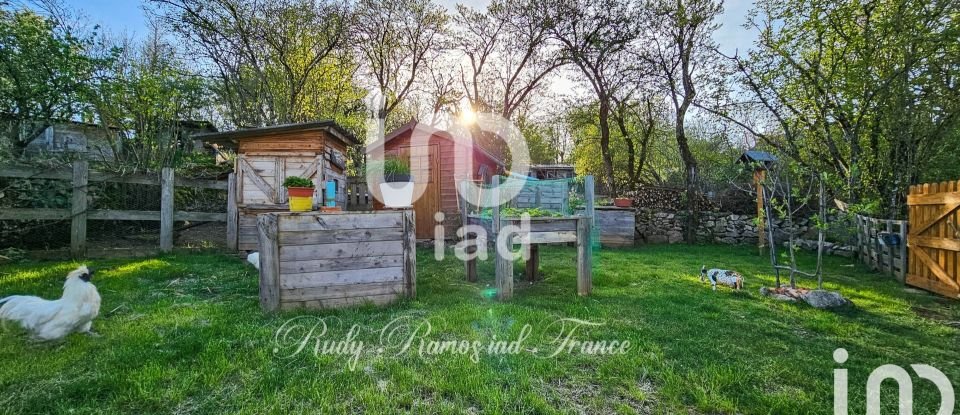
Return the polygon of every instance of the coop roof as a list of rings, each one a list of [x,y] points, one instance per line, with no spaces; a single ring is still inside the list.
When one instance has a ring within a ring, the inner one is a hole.
[[[356,137],[332,120],[321,120],[312,122],[286,124],[262,127],[240,129],[232,131],[197,135],[194,138],[210,142],[221,142],[226,141],[235,142],[243,139],[260,137],[264,135],[313,130],[324,131],[350,145],[355,145],[359,143]]]

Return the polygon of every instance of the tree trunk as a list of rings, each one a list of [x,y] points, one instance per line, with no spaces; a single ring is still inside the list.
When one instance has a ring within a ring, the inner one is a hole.
[[[677,112],[676,123],[676,138],[681,157],[684,165],[685,175],[686,208],[688,211],[685,227],[685,238],[687,242],[691,244],[696,243],[696,233],[698,221],[698,211],[697,172],[698,167],[695,158],[689,148],[688,142],[685,135],[684,120],[686,109],[689,105],[685,103]]]
[[[609,121],[610,115],[609,98],[603,97],[600,101],[599,121],[600,127],[600,145],[606,179],[609,189],[611,198],[619,196],[618,190],[614,180],[613,165],[609,147],[610,135],[610,128]]]

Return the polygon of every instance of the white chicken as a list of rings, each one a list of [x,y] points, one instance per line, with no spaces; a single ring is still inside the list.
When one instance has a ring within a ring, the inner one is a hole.
[[[98,316],[101,303],[101,298],[95,286],[90,282],[94,273],[85,266],[81,266],[69,273],[64,284],[63,296],[57,300],[46,300],[38,297],[17,295],[0,299],[0,320],[15,322],[30,332],[37,339],[46,341],[60,339],[74,332],[91,333],[92,321]]]

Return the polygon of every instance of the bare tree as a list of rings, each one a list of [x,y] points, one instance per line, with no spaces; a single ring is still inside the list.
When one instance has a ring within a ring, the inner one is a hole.
[[[448,18],[444,9],[428,0],[360,0],[358,7],[356,30],[356,46],[361,55],[363,67],[383,96],[377,103],[378,108],[370,108],[379,118],[386,119],[414,90],[418,79],[441,52],[442,42]]]
[[[722,4],[715,0],[655,0],[649,5],[646,20],[651,25],[650,32],[654,44],[649,58],[656,67],[673,104],[675,117],[675,135],[680,155],[684,165],[687,207],[689,211],[685,228],[687,242],[695,242],[697,223],[697,186],[698,168],[696,159],[690,149],[685,129],[685,122],[688,111],[695,101],[706,68],[704,64],[715,47],[710,35],[719,27],[715,20],[722,12]]]
[[[606,0],[593,1],[587,0],[547,0],[544,4],[552,34],[562,45],[564,57],[574,63],[582,76],[590,86],[598,102],[599,127],[600,133],[599,141],[607,184],[613,196],[619,194],[614,178],[613,163],[610,151],[611,115],[615,99],[621,91],[637,80],[641,65],[634,43],[640,35],[638,5],[630,1]]]
[[[512,119],[516,113],[544,83],[548,76],[563,64],[559,48],[551,37],[548,19],[534,0],[511,1],[495,0],[482,12],[463,5],[457,5],[457,13],[454,18],[458,28],[453,37],[458,50],[465,54],[468,67],[461,68],[461,82],[467,97],[474,110],[499,112],[504,118]]]

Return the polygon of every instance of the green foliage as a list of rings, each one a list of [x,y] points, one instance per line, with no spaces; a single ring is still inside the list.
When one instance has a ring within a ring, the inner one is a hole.
[[[81,39],[56,20],[42,16],[26,8],[16,8],[6,2],[0,2],[0,114],[11,121],[1,133],[3,141],[0,145],[11,146],[16,156],[47,127],[51,121],[69,119],[84,109],[84,105],[94,72],[109,60],[109,56],[99,60],[86,52],[93,44],[93,36]]]
[[[956,93],[955,79],[960,75],[960,55],[956,47],[960,27],[957,23],[960,4],[953,0],[860,2],[813,2],[802,0],[761,0],[747,25],[763,28],[756,50],[741,62],[744,85],[753,95],[768,104],[765,109],[778,120],[779,132],[760,136],[783,153],[808,166],[836,176],[831,192],[850,203],[878,203],[885,216],[900,216],[903,212],[907,186],[929,178],[951,174],[951,166],[958,143],[956,130],[960,122],[960,94]]]
[[[284,179],[283,186],[288,188],[292,187],[307,188],[314,188],[314,183],[309,179],[297,176],[289,176]]]
[[[151,170],[180,164],[186,156],[194,150],[181,121],[203,118],[201,111],[211,105],[209,85],[205,79],[192,73],[184,62],[177,59],[174,46],[167,43],[156,32],[139,46],[126,41],[115,46],[117,57],[107,71],[107,76],[93,88],[91,100],[96,113],[101,122],[117,129],[110,132],[119,136],[113,144],[117,162],[128,168]]]

